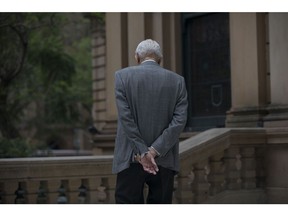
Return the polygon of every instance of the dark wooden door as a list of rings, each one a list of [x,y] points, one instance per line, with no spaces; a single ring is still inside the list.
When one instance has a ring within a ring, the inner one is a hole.
[[[192,14],[183,14],[182,18],[183,26],[183,43],[184,65],[184,75],[186,80],[186,84],[188,92],[189,108],[187,125],[187,129],[193,131],[197,131],[215,127],[225,127],[225,123],[226,111],[230,109],[231,103],[231,89],[230,66],[229,26],[229,13],[218,13],[200,14],[194,13]]]

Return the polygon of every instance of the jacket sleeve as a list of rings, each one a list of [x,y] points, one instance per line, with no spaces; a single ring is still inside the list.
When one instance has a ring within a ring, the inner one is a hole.
[[[188,106],[187,95],[184,78],[182,76],[181,81],[179,87],[179,92],[178,97],[174,110],[173,117],[169,125],[155,141],[153,142],[151,146],[158,152],[160,157],[164,157],[167,153],[175,144],[179,142],[179,137],[185,126],[187,119],[187,110]]]
[[[126,97],[125,88],[122,80],[120,74],[116,72],[115,75],[115,90],[116,104],[118,112],[118,120],[121,125],[123,128],[126,135],[131,142],[134,145],[141,155],[148,151],[148,148],[143,139],[141,136],[140,132],[136,123],[135,122],[133,117]]]

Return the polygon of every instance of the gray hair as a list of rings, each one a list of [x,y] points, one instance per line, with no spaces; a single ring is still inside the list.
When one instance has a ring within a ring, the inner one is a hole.
[[[140,59],[142,62],[146,57],[150,57],[153,58],[158,62],[160,62],[163,56],[162,55],[160,45],[155,41],[151,39],[148,39],[141,42],[140,42],[135,51],[135,53]]]

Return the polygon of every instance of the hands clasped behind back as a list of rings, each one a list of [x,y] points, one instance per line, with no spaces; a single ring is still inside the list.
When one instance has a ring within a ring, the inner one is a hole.
[[[143,167],[144,171],[148,172],[148,173],[156,175],[159,170],[154,158],[155,156],[150,152],[152,151],[148,151],[139,161],[139,162]]]

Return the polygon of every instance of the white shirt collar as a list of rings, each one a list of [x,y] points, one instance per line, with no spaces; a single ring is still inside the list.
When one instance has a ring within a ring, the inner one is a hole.
[[[148,60],[143,60],[145,61],[141,62],[141,64],[145,62],[152,61],[153,62],[157,62],[155,60],[151,59],[146,59]]]

